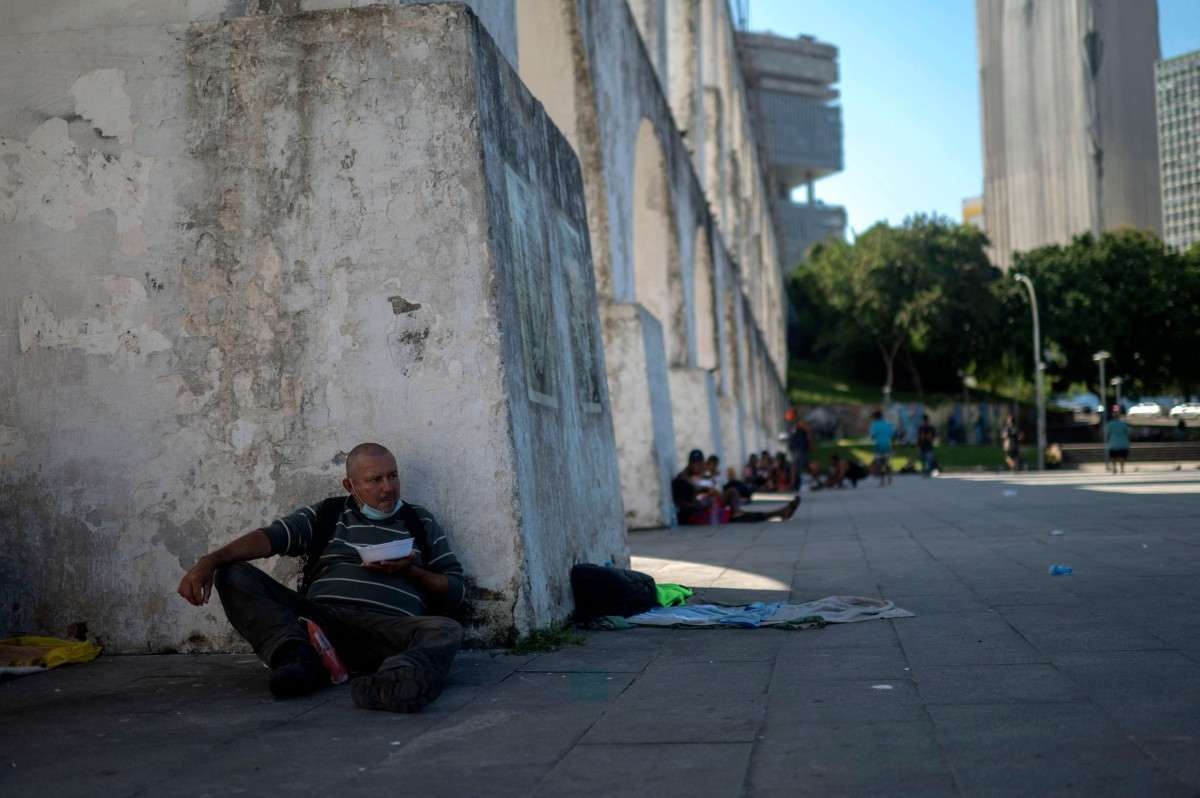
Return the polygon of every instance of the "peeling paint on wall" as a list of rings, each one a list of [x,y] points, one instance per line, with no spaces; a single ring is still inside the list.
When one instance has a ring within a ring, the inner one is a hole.
[[[76,113],[94,123],[96,132],[103,137],[116,138],[124,145],[131,145],[134,126],[130,117],[131,101],[125,89],[125,72],[118,69],[98,69],[81,76],[72,86],[71,93],[75,100]]]
[[[145,314],[146,292],[141,282],[132,278],[109,276],[98,281],[108,295],[106,302],[97,302],[94,307],[100,311],[99,317],[59,319],[40,295],[34,294],[25,297],[20,308],[18,328],[19,351],[25,355],[38,348],[59,349],[80,349],[86,354],[144,356],[170,349],[172,345],[168,338],[145,322],[135,320]]]
[[[34,219],[57,231],[66,232],[73,230],[91,214],[107,210],[114,212],[122,253],[129,255],[143,254],[146,246],[142,223],[153,160],[127,151],[115,155],[94,149],[83,151],[69,138],[67,121],[54,116],[33,131],[25,142],[0,137],[0,224]]]

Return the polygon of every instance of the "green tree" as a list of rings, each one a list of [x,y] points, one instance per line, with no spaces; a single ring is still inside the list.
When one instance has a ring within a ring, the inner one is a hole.
[[[1170,251],[1150,232],[1125,229],[1094,236],[1082,234],[1065,246],[1047,246],[1017,255],[1013,269],[1029,275],[1038,290],[1045,349],[1062,354],[1050,367],[1055,388],[1062,389],[1077,381],[1094,386],[1098,373],[1091,355],[1100,350],[1110,351],[1109,375],[1124,375],[1132,392],[1160,392],[1178,387],[1188,393],[1200,377],[1200,326],[1200,252],[1183,255]],[[1011,283],[1004,294],[1008,309],[1011,346],[1028,353],[1029,329],[1027,301]]]
[[[993,287],[1000,275],[985,256],[986,238],[978,231],[938,217],[913,216],[898,228],[879,223],[860,235],[853,244],[836,240],[815,246],[788,283],[794,310],[790,339],[795,353],[861,364],[870,355],[878,364],[888,390],[895,384],[898,366],[906,370],[913,387],[922,394],[927,386],[955,389],[958,384],[958,372],[985,358],[996,357],[995,332],[1000,326],[1003,307]]]

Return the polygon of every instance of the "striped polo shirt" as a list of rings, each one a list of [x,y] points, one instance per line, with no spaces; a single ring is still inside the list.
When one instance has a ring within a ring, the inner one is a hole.
[[[306,597],[313,601],[352,604],[382,612],[410,616],[429,614],[427,599],[419,588],[403,576],[364,568],[358,552],[350,544],[377,544],[411,537],[399,511],[379,522],[368,519],[359,512],[352,501],[347,501],[347,506],[339,516],[329,545],[319,555],[319,566]],[[464,594],[463,569],[451,548],[447,537],[429,511],[417,505],[410,505],[424,525],[424,539],[413,544],[420,555],[419,567],[447,576],[449,590],[444,599],[437,602],[440,609],[450,610],[461,604]],[[294,556],[310,554],[317,514],[314,506],[304,506],[264,528],[271,543],[272,554]]]

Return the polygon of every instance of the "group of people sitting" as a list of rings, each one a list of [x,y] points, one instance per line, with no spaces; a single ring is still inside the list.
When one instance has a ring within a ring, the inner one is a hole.
[[[795,466],[782,451],[772,456],[768,450],[764,450],[761,455],[752,453],[743,469],[743,481],[759,491],[790,491],[798,488],[798,473]]]
[[[790,519],[801,502],[798,495],[780,509],[769,512],[746,511],[743,506],[755,489],[755,482],[737,479],[733,468],[728,469],[723,480],[720,474],[720,460],[714,455],[707,458],[699,449],[689,452],[687,467],[672,480],[672,495],[679,523],[687,525],[710,525],[730,523],[755,523]],[[751,462],[756,464],[757,458],[752,456]],[[754,476],[759,476],[756,468]]]

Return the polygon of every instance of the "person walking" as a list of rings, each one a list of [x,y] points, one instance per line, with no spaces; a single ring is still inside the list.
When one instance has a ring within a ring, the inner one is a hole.
[[[1013,415],[1009,414],[1006,419],[1001,435],[1001,441],[1006,465],[1009,470],[1016,471],[1020,469],[1020,445],[1023,435]]]
[[[789,440],[789,445],[795,470],[795,476],[794,483],[789,487],[798,492],[802,486],[803,473],[807,471],[812,441],[811,427],[802,419],[797,417],[794,423],[794,427]]]
[[[873,420],[870,425],[868,433],[874,444],[874,465],[880,480],[880,487],[891,483],[892,479],[890,460],[892,451],[892,442],[895,435],[895,429],[883,416],[881,410],[875,410],[872,415]]]
[[[1112,417],[1106,426],[1106,446],[1110,462],[1108,468],[1115,474],[1119,465],[1120,473],[1124,474],[1125,464],[1130,454],[1130,444],[1129,427],[1126,421],[1121,418],[1122,412],[1118,405],[1114,405],[1111,413]]]
[[[929,477],[933,475],[935,462],[934,451],[936,432],[927,414],[922,414],[922,422],[917,431],[917,439],[922,465],[922,472],[924,476]]]

